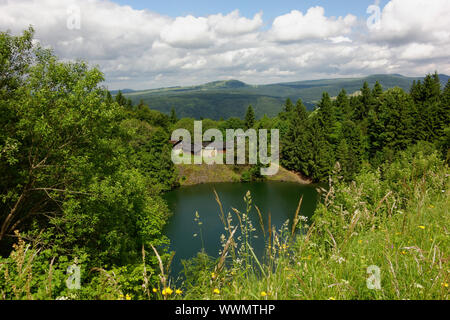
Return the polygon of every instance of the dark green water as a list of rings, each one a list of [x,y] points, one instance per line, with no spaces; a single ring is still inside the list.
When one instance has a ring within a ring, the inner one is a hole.
[[[255,182],[245,184],[231,183],[207,184],[180,188],[164,195],[173,214],[165,229],[165,233],[171,241],[170,249],[176,252],[172,265],[172,275],[177,276],[182,268],[181,260],[190,259],[202,250],[202,241],[200,235],[200,227],[194,220],[196,210],[200,216],[202,234],[205,251],[212,257],[219,257],[219,251],[221,247],[220,238],[221,234],[226,234],[223,224],[219,217],[220,210],[215,198],[213,190],[216,190],[222,203],[225,214],[232,212],[234,225],[238,225],[237,217],[231,209],[233,207],[245,213],[246,205],[243,199],[247,191],[251,192],[253,203],[261,210],[266,230],[268,225],[268,214],[271,213],[272,225],[279,229],[287,219],[292,221],[300,199],[303,194],[303,202],[300,214],[310,218],[315,210],[318,198],[316,186],[277,182]],[[257,254],[262,253],[264,246],[264,239],[256,210],[252,209],[250,216],[256,229],[255,234],[259,238],[251,240]],[[195,238],[194,234],[199,234]]]

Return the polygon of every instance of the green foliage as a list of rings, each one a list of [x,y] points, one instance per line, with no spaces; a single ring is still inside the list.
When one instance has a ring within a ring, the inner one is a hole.
[[[245,128],[248,129],[253,128],[253,127],[255,123],[255,114],[252,106],[250,105],[247,110],[245,117]]]
[[[176,185],[175,171],[172,163],[168,160],[170,156],[167,131],[168,117],[147,108],[133,111],[129,102],[116,96],[120,103],[113,102],[110,94],[98,85],[103,79],[101,72],[83,62],[61,62],[49,51],[32,45],[32,29],[17,38],[6,33],[0,33],[0,50],[3,54],[0,105],[2,125],[0,129],[0,174],[4,177],[0,182],[0,248],[2,256],[8,256],[17,238],[14,233],[17,229],[26,240],[48,253],[39,255],[47,264],[55,257],[66,257],[67,261],[77,259],[86,270],[104,265],[132,268],[140,263],[140,249],[151,244],[158,245],[167,243],[161,232],[169,212],[159,193]],[[21,292],[3,291],[6,296],[44,298],[39,289],[33,292],[21,274],[16,274],[17,284],[24,284],[26,290]],[[4,288],[6,280],[3,276],[0,280],[0,287]],[[23,253],[24,259],[36,259]],[[156,263],[151,258],[149,264]]]

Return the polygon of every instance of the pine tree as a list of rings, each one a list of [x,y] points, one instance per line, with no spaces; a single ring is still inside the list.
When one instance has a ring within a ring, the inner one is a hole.
[[[328,93],[324,92],[321,100],[318,105],[318,109],[319,121],[320,123],[326,130],[328,132],[330,131],[333,124],[334,118],[333,110],[332,105],[331,99]]]
[[[282,138],[282,145],[281,152],[284,166],[291,170],[307,174],[304,170],[304,164],[308,161],[304,156],[306,147],[305,144],[306,143],[305,136],[307,129],[308,114],[306,108],[300,99],[298,100],[295,107],[291,113],[289,113],[288,124],[288,128],[286,134]]]
[[[373,103],[373,99],[372,92],[367,82],[364,82],[363,87],[361,90],[360,103],[361,101],[360,107],[356,112],[357,120],[361,121],[362,120],[366,118],[371,108]]]
[[[120,105],[124,107],[127,105],[127,100],[123,95],[121,91],[120,89],[115,97],[115,101]]]
[[[175,109],[176,108],[172,107],[170,115],[170,121],[173,125],[174,124],[178,121],[176,114]]]
[[[106,93],[106,102],[109,106],[112,102],[113,104],[113,99],[111,94],[109,90],[107,90]]]
[[[247,110],[245,117],[245,125],[246,129],[249,129],[253,127],[255,123],[255,114],[252,106],[250,105]]]
[[[373,88],[372,93],[373,98],[378,98],[382,95],[383,91],[383,87],[381,85],[377,80],[374,86],[374,90]]]
[[[292,111],[293,111],[294,107],[294,106],[290,98],[289,97],[286,101],[284,108],[284,110],[287,114],[288,113]]]
[[[341,121],[345,119],[351,119],[351,113],[350,102],[347,93],[345,89],[342,89],[338,95],[335,101],[336,111],[336,116],[338,121]]]
[[[436,72],[434,75],[429,74],[426,76],[422,85],[420,82],[411,88],[411,95],[414,99],[417,110],[418,119],[416,128],[417,130],[417,136],[419,140],[434,141],[438,138],[439,133],[438,132],[441,125],[441,118],[440,105],[441,93],[439,76]]]
[[[131,99],[124,99],[126,100],[125,104],[125,108],[128,110],[133,110],[133,103]]]

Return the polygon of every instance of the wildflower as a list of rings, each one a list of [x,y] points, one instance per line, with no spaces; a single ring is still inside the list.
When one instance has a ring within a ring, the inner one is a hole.
[[[219,293],[220,295],[220,290],[216,288],[213,290],[213,293],[218,295]]]
[[[214,279],[216,278],[216,275],[213,271],[211,274],[211,278]]]
[[[155,288],[152,289],[153,293],[157,293],[159,291]]]
[[[330,297],[329,300],[337,300],[333,297]]]
[[[442,285],[443,287],[448,288],[448,283],[442,283]]]
[[[131,300],[131,297],[128,293],[126,296],[126,300]]]
[[[262,297],[266,297],[267,295],[268,294],[264,291],[262,291],[261,294]]]
[[[175,292],[176,294],[181,295],[182,293],[183,292],[179,289],[178,288]]]
[[[406,255],[407,253],[407,252],[403,250],[401,253],[402,255]]]
[[[167,294],[170,295],[173,293],[173,289],[172,291],[170,287],[166,289]]]
[[[164,289],[163,288],[162,293],[165,297],[167,294],[167,293],[166,289]]]
[[[426,227],[424,226],[419,226],[420,229],[425,230]]]
[[[363,240],[358,240],[358,243],[361,244],[363,243]]]

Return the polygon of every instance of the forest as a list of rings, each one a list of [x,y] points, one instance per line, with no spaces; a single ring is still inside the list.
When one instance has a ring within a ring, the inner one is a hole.
[[[423,81],[415,81],[408,92],[398,87],[386,90],[378,82],[371,88],[367,82],[362,84],[361,95],[349,95],[343,89],[336,98],[325,92],[313,110],[309,112],[301,100],[285,102],[283,111],[273,117],[257,117],[253,107],[249,106],[244,119],[234,118],[219,120],[203,119],[203,129],[279,129],[281,140],[281,166],[327,186],[320,189],[323,196],[310,225],[306,226],[297,212],[294,219],[279,231],[272,230],[267,240],[267,258],[261,261],[253,254],[249,240],[235,239],[230,220],[224,216],[226,239],[221,257],[217,259],[201,253],[185,264],[183,284],[176,289],[167,274],[173,254],[165,249],[169,241],[161,231],[171,213],[161,194],[180,185],[177,169],[171,161],[170,134],[176,128],[193,129],[194,118],[178,118],[175,109],[167,116],[142,102],[135,104],[120,92],[114,96],[102,84],[105,80],[101,71],[84,61],[68,62],[60,60],[51,49],[46,49],[33,42],[34,31],[31,27],[18,37],[6,32],[0,32],[0,249],[0,299],[120,299],[315,299],[448,298],[448,195],[450,147],[450,81],[442,88],[438,73],[428,74]],[[383,291],[371,291],[366,288],[366,273],[359,265],[367,266],[370,262],[389,270]],[[67,268],[75,264],[83,267],[81,289],[73,290],[66,285]],[[250,194],[246,194],[247,211],[238,213],[242,235],[250,234],[253,226],[249,216],[254,210]],[[261,179],[257,164],[245,174],[245,181]]]

